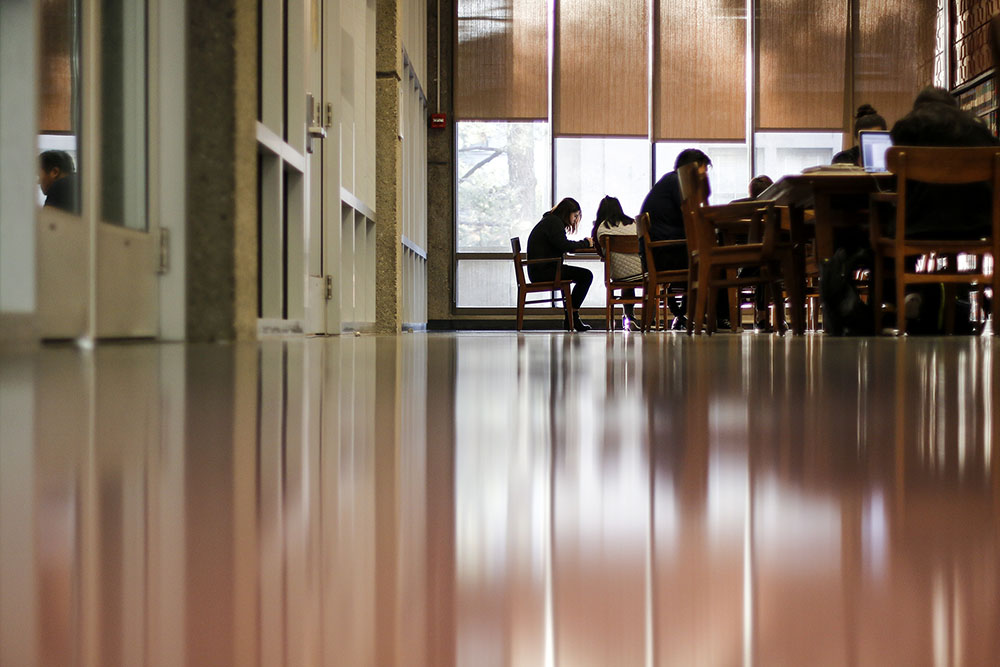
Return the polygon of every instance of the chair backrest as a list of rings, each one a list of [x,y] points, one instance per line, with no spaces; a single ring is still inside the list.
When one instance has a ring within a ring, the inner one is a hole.
[[[526,284],[526,280],[524,258],[522,254],[520,241],[519,237],[514,237],[510,239],[513,256],[515,274],[518,286],[522,287]]]
[[[611,253],[630,255],[639,255],[639,236],[606,234],[601,236],[599,245],[603,251],[602,257],[605,267],[605,283],[610,286],[613,282],[611,266]]]
[[[907,181],[912,180],[935,185],[953,185],[984,182],[992,187],[992,231],[994,239],[1000,235],[1000,146],[980,147],[935,147],[895,146],[886,151],[887,168],[897,176],[897,192],[899,199],[897,210],[897,237],[901,243],[905,233],[905,212]]]
[[[643,254],[645,258],[645,267],[647,272],[652,273],[657,273],[657,268],[655,264],[654,255],[650,244],[652,241],[650,234],[650,218],[648,212],[642,212],[635,219],[636,224],[637,244],[641,240],[641,245],[643,249]]]
[[[689,163],[678,168],[677,172],[681,194],[681,210],[689,252],[697,251],[703,242],[710,244],[714,242],[714,234],[702,234],[705,230],[703,225],[699,224],[699,209],[708,204],[708,197],[709,187],[707,169],[701,168],[698,163]]]

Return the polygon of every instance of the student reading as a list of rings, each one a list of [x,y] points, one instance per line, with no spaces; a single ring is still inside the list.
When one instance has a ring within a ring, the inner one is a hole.
[[[566,252],[593,246],[591,238],[575,241],[567,239],[567,231],[575,232],[582,217],[580,204],[572,198],[565,198],[543,216],[530,233],[527,244],[527,259],[561,258]],[[593,279],[593,272],[581,267],[562,265],[561,278],[571,280],[574,284],[572,291],[572,301],[574,312],[572,327],[579,331],[586,331],[591,328],[580,320],[579,312]],[[553,264],[528,264],[528,277],[533,282],[554,280],[556,269]],[[566,319],[565,327],[570,330],[571,323]]]

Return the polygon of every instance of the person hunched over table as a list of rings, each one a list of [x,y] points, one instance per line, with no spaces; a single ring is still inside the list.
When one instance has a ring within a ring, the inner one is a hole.
[[[580,204],[572,198],[564,198],[550,211],[546,212],[530,233],[527,244],[527,256],[529,260],[556,258],[562,257],[567,252],[592,247],[592,238],[575,241],[567,239],[567,231],[575,232],[582,217]],[[580,320],[579,310],[588,292],[593,279],[593,273],[585,268],[563,264],[561,272],[561,279],[573,281],[572,302],[574,311],[572,327],[581,332],[591,328]],[[555,280],[556,263],[528,264],[528,276],[532,283]],[[571,327],[568,317],[564,323],[567,330]]]

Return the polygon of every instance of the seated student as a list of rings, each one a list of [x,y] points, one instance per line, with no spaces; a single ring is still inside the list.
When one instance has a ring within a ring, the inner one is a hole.
[[[599,253],[603,254],[601,238],[610,235],[615,236],[619,235],[635,237],[637,233],[635,221],[625,214],[618,199],[607,195],[600,202],[593,228],[592,237]],[[644,273],[639,255],[614,252],[606,261],[612,280],[624,280],[641,277]],[[623,329],[628,330],[630,320],[634,320],[634,304],[624,304]],[[626,298],[634,298],[635,290],[631,288],[622,289],[622,296]]]
[[[748,187],[749,196],[751,200],[757,200],[765,190],[773,184],[773,180],[768,175],[759,175],[751,180]]]
[[[67,152],[59,150],[50,150],[39,154],[39,177],[38,182],[42,193],[46,195],[44,206],[50,206],[74,213],[78,210],[77,194],[78,190],[74,164],[72,158]]]
[[[933,185],[910,181],[907,185],[907,238],[968,240],[985,237],[991,233],[991,190],[987,183],[952,185]],[[1000,145],[999,141],[978,117],[960,109],[954,97],[945,90],[930,86],[919,93],[910,112],[892,126],[891,135],[895,146],[975,147]],[[915,320],[914,332],[936,332],[940,321],[941,289],[934,284],[907,297],[907,318]]]
[[[851,164],[862,167],[859,141],[859,133],[864,130],[888,130],[886,120],[870,105],[864,104],[859,107],[855,115],[854,130],[854,138],[855,142],[852,148],[837,153],[832,160],[832,164]]]
[[[647,195],[642,205],[641,212],[650,213],[650,233],[652,241],[686,239],[681,206],[682,200],[677,170],[686,165],[694,163],[706,167],[712,164],[710,158],[701,150],[690,148],[682,151],[676,158],[673,171],[669,172],[659,179]],[[655,249],[654,260],[659,270],[683,269],[688,266],[688,255],[686,247],[680,246]],[[674,317],[670,327],[674,330],[682,330],[686,328],[685,306],[683,298],[673,297],[667,303]],[[717,329],[731,329],[728,319],[728,306],[725,298],[717,299]]]
[[[591,238],[571,242],[567,237],[567,231],[575,232],[582,216],[580,206],[577,201],[571,198],[565,198],[543,216],[530,233],[527,244],[527,259],[560,258],[567,252],[593,246]],[[561,271],[561,278],[571,280],[574,284],[572,291],[572,301],[574,312],[572,327],[581,332],[592,328],[581,321],[579,312],[593,279],[593,273],[585,268],[563,264]],[[556,264],[528,264],[528,277],[533,282],[555,280]],[[568,331],[572,325],[566,318],[565,326]]]

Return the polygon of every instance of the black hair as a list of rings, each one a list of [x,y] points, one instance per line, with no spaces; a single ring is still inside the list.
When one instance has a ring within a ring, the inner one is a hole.
[[[710,159],[705,153],[698,149],[692,148],[688,148],[679,153],[675,161],[674,171],[687,164],[698,162],[708,165],[712,164]]]
[[[630,224],[634,223],[634,219],[625,214],[618,199],[612,196],[605,196],[601,201],[598,207],[597,214],[592,228],[591,237],[599,255],[603,256],[603,251],[598,243],[598,229],[601,224],[607,222],[609,226],[614,227],[624,224]]]
[[[48,150],[39,155],[40,166],[43,171],[48,172],[57,168],[65,175],[74,173],[75,169],[73,160],[68,152],[60,150]]]
[[[876,111],[874,107],[868,104],[863,104],[856,110],[854,125],[854,133],[856,137],[861,130],[887,129],[887,124],[885,119]]]
[[[749,194],[751,198],[756,199],[769,187],[773,184],[773,180],[768,175],[759,175],[751,180],[749,184]]]
[[[617,226],[623,223],[629,224],[634,222],[633,218],[626,215],[623,210],[619,200],[615,197],[611,196],[605,196],[600,202],[595,220],[595,228],[603,222],[607,222],[612,226]]]
[[[571,221],[572,214],[581,211],[581,207],[575,199],[567,197],[561,200],[550,212],[558,217],[563,222],[564,228],[575,231],[575,227]]]
[[[935,103],[939,103],[956,108],[958,108],[958,101],[948,91],[942,88],[933,86],[927,86],[919,92],[914,101],[913,106],[914,109],[925,104]]]

